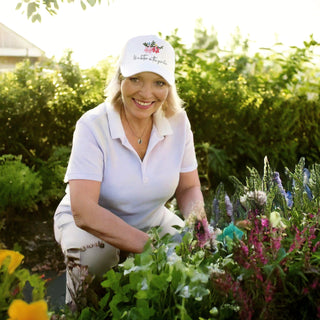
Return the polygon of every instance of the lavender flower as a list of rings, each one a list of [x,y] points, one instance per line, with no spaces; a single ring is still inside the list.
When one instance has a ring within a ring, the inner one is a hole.
[[[312,200],[313,198],[312,192],[311,191],[308,185],[310,177],[310,173],[308,169],[306,168],[304,168],[303,171],[303,185],[307,194],[309,199]]]
[[[291,192],[289,191],[287,191],[286,194],[286,198],[288,207],[291,209],[293,205],[293,197]]]
[[[220,218],[220,213],[219,202],[217,198],[214,198],[212,204],[212,220],[211,222],[214,227],[216,226]]]
[[[234,222],[233,210],[233,206],[228,195],[226,194],[225,193],[225,198],[226,212],[229,217],[230,217],[232,222]]]
[[[284,189],[281,181],[280,176],[278,172],[274,172],[274,180],[278,186],[280,192],[285,199],[288,207],[291,208],[293,205],[292,196],[290,192],[286,192],[285,189]]]
[[[280,193],[285,197],[286,197],[286,193],[282,185],[282,181],[281,181],[279,172],[274,172],[274,178],[273,178],[276,183],[278,186]]]

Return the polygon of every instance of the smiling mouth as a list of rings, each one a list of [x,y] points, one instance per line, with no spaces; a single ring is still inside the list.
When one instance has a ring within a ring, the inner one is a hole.
[[[154,101],[149,102],[145,102],[135,99],[133,99],[135,103],[143,107],[147,107],[151,106],[154,102]]]

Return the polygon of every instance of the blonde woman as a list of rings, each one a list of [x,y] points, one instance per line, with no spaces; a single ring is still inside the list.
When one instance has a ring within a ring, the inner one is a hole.
[[[119,67],[114,78],[107,88],[108,100],[86,113],[78,120],[74,134],[72,150],[65,178],[68,185],[66,194],[57,208],[55,215],[55,237],[61,246],[67,262],[67,288],[66,301],[69,303],[77,290],[69,277],[77,273],[75,266],[87,266],[89,271],[99,278],[109,269],[118,264],[120,251],[136,253],[142,252],[149,237],[147,232],[151,227],[160,226],[163,234],[176,232],[175,225],[184,226],[183,220],[165,207],[166,202],[175,195],[182,216],[186,218],[198,203],[196,214],[203,215],[203,199],[197,169],[197,164],[190,124],[175,87],[175,51],[169,43],[153,35],[131,38],[124,47],[119,60]]]

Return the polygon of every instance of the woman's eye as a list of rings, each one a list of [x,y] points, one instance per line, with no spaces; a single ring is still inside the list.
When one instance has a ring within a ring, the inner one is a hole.
[[[158,81],[156,82],[157,86],[158,86],[162,87],[166,85],[167,84],[163,81]]]
[[[130,77],[129,79],[130,81],[135,83],[139,81],[140,80],[136,77]]]

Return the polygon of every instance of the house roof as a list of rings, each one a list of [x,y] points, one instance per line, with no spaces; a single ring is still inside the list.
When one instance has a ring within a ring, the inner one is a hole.
[[[0,22],[0,56],[6,56],[6,57],[10,56],[19,57],[40,57],[45,55],[45,52],[12,30]]]

